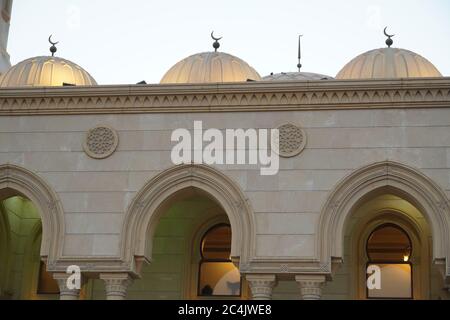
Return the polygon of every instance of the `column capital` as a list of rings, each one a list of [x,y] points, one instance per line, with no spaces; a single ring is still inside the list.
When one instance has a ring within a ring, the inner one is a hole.
[[[77,281],[73,282],[68,278],[72,276],[72,274],[64,273],[53,273],[53,277],[56,281],[58,285],[60,293],[60,300],[78,300],[79,298],[81,286],[81,275],[77,285]],[[68,285],[71,286],[75,286],[79,288],[69,288]]]
[[[106,298],[108,300],[124,300],[126,297],[128,287],[132,284],[133,280],[128,273],[101,273],[99,277],[105,282]]]
[[[277,283],[276,276],[273,274],[247,274],[245,277],[249,284],[252,294],[253,300],[270,300],[272,297],[272,292]]]
[[[298,284],[300,290],[301,296],[303,300],[317,300],[321,299],[322,293],[322,289],[326,281],[325,275],[295,275],[295,279]]]

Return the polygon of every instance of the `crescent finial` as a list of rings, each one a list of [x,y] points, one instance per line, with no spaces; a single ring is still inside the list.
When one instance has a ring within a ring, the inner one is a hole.
[[[386,30],[387,30],[387,26],[386,26],[383,31],[385,36],[388,37],[385,42],[389,48],[393,43],[393,40],[390,38],[396,35],[395,34],[389,35],[391,34],[388,34]]]
[[[53,57],[54,55],[57,50],[56,46],[55,45],[59,43],[59,41],[55,42],[54,43],[51,39],[52,35],[50,35],[48,39],[49,43],[53,45],[50,47],[50,51],[52,54]]]
[[[49,43],[53,45],[55,45],[59,43],[59,41],[55,42],[54,43],[51,39],[52,35],[50,35],[48,39]]]
[[[215,50],[216,53],[218,51],[216,50],[220,47],[220,43],[218,41],[222,39],[222,37],[216,38],[218,37],[214,37],[214,31],[212,31],[211,34],[211,38],[216,41],[213,43],[213,47]]]
[[[387,29],[387,25],[384,29],[384,32],[385,36],[390,37],[396,36],[394,35],[396,34],[389,35],[389,33],[388,35],[386,31]]]
[[[218,41],[222,39],[222,37],[217,38],[216,36],[215,38],[213,33],[215,32],[213,30],[211,33],[211,38],[216,41]]]

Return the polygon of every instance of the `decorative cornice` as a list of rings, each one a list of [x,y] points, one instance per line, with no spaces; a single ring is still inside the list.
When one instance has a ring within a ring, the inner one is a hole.
[[[262,111],[273,111],[337,109],[394,108],[450,107],[450,78],[427,78],[380,80],[334,80],[271,82],[257,82],[233,84],[171,85],[136,85],[72,87],[20,88],[0,88],[0,115],[70,114],[153,113],[189,112]]]

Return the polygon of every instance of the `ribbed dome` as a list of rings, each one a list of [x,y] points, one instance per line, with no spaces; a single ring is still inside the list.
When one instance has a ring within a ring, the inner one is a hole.
[[[95,85],[97,84],[93,77],[85,70],[73,62],[58,57],[48,56],[40,56],[27,59],[11,67],[0,79],[0,87],[13,87],[36,86],[61,86],[65,83],[75,85],[84,86]]]
[[[324,80],[333,79],[333,77],[321,74],[308,72],[280,72],[282,73],[272,74],[268,75],[262,78],[263,81],[298,81],[319,80]]]
[[[437,69],[432,63],[420,55],[405,49],[388,47],[369,51],[358,56],[345,65],[336,76],[336,79],[357,79],[380,78],[398,78],[421,77],[443,77]]]
[[[244,61],[232,55],[221,52],[205,52],[192,55],[180,61],[171,68],[163,77],[160,83],[205,83],[228,82],[240,82],[249,80],[262,80],[257,71]]]

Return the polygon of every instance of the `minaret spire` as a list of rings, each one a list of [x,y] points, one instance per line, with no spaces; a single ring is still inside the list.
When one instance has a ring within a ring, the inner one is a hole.
[[[300,72],[302,66],[301,61],[301,37],[304,35],[299,35],[298,40],[298,65],[297,63],[298,72]]]

